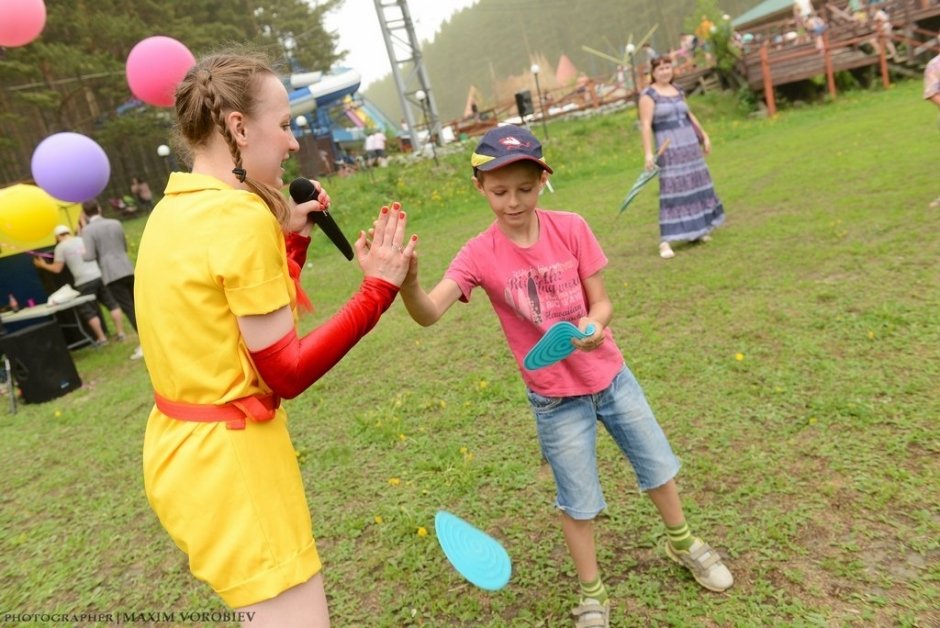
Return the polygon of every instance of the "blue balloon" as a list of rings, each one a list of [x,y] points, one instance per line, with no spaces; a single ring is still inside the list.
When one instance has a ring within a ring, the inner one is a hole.
[[[104,190],[110,178],[110,166],[108,158],[102,147],[89,137],[74,132],[62,132],[47,137],[35,148],[31,161],[31,170],[35,183],[53,197],[65,201],[80,203],[94,198]]]

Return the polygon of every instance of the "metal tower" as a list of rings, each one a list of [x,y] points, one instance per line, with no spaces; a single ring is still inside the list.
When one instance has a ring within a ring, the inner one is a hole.
[[[401,105],[411,138],[415,152],[424,147],[418,136],[417,125],[427,123],[431,138],[436,138],[441,143],[441,126],[436,103],[414,28],[407,0],[374,0],[377,15],[379,20]]]

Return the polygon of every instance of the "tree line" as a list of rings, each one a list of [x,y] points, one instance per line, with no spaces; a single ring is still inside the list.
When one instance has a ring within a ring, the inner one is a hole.
[[[470,87],[476,87],[487,102],[477,104],[482,108],[496,105],[500,97],[494,88],[504,77],[525,74],[534,60],[545,57],[554,67],[564,53],[581,73],[592,77],[612,75],[617,69],[615,64],[584,51],[581,46],[589,46],[616,58],[624,58],[625,45],[631,40],[636,44],[652,27],[657,26],[649,42],[661,53],[678,46],[680,34],[694,29],[704,11],[715,22],[726,12],[733,18],[757,4],[757,0],[721,0],[720,5],[713,0],[496,0],[481,0],[464,9],[443,24],[432,42],[424,42],[422,52],[442,121],[462,116]],[[364,94],[392,118],[402,115],[393,78],[388,76],[367,86]]]
[[[76,0],[67,2],[47,2],[47,21],[40,38],[23,47],[0,49],[0,186],[29,178],[31,152],[42,139],[56,132],[73,131],[93,137],[110,156],[113,185],[124,191],[131,176],[157,172],[163,174],[167,166],[156,153],[156,147],[169,141],[172,112],[135,102],[126,82],[124,66],[129,52],[139,41],[157,34],[179,39],[197,56],[234,44],[263,48],[282,69],[327,70],[339,60],[338,35],[325,31],[324,17],[344,0],[321,0],[314,6],[303,0]]]

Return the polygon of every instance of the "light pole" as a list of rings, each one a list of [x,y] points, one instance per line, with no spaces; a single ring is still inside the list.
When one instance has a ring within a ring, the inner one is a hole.
[[[309,127],[309,122],[305,115],[298,115],[295,119],[295,123],[300,130],[301,134],[301,154],[306,154],[307,135]],[[315,169],[313,173],[317,173]]]
[[[172,172],[172,168],[170,163],[171,157],[171,150],[169,146],[165,144],[162,144],[157,147],[156,151],[159,157],[161,157],[165,166],[165,170],[168,177],[171,172]]]
[[[428,133],[428,143],[431,145],[432,155],[436,165],[439,165],[431,129],[428,124],[428,120],[426,107],[427,93],[423,90],[420,89],[415,92],[415,96],[421,106],[423,121]]]
[[[536,86],[537,94],[540,106],[541,118],[543,127],[543,131],[546,141],[549,137],[547,127],[545,107],[540,88],[539,78],[540,68],[538,64],[533,63],[530,68],[530,70],[534,77]]]
[[[629,58],[630,64],[631,78],[633,90],[633,97],[635,108],[638,110],[639,95],[635,65],[635,57],[636,47],[630,42],[626,47],[626,52]]]
[[[294,121],[301,133],[300,141],[299,142],[301,149],[298,155],[300,162],[300,166],[302,170],[307,170],[312,177],[317,177],[323,174],[322,168],[327,168],[326,175],[331,175],[332,171],[320,156],[319,146],[314,140],[312,150],[311,145],[310,136],[312,132],[310,128],[310,123],[305,115],[297,115]]]

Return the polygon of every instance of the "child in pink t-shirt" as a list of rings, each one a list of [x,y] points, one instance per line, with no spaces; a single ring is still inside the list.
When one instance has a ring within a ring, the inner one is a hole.
[[[537,209],[538,196],[552,170],[542,158],[541,144],[528,130],[506,125],[487,132],[472,156],[475,188],[486,198],[497,220],[462,248],[439,283],[429,293],[420,288],[416,257],[400,292],[409,314],[422,326],[434,325],[457,300],[467,301],[477,285],[486,291],[518,364],[535,417],[541,449],[554,474],[562,531],[581,583],[581,601],[573,611],[578,626],[605,626],[609,624],[609,599],[598,570],[592,520],[606,507],[598,476],[595,451],[597,422],[601,421],[633,466],[640,489],[648,494],[665,522],[669,536],[664,548],[669,557],[690,569],[698,583],[712,591],[724,591],[734,583],[718,552],[691,533],[684,517],[674,478],[680,466],[634,377],[627,367],[608,327],[613,311],[601,274],[608,261],[588,224],[576,213]],[[596,332],[581,340],[571,340],[578,350],[556,364],[530,372],[522,366],[525,355],[555,322],[570,321],[583,331],[593,324]]]

